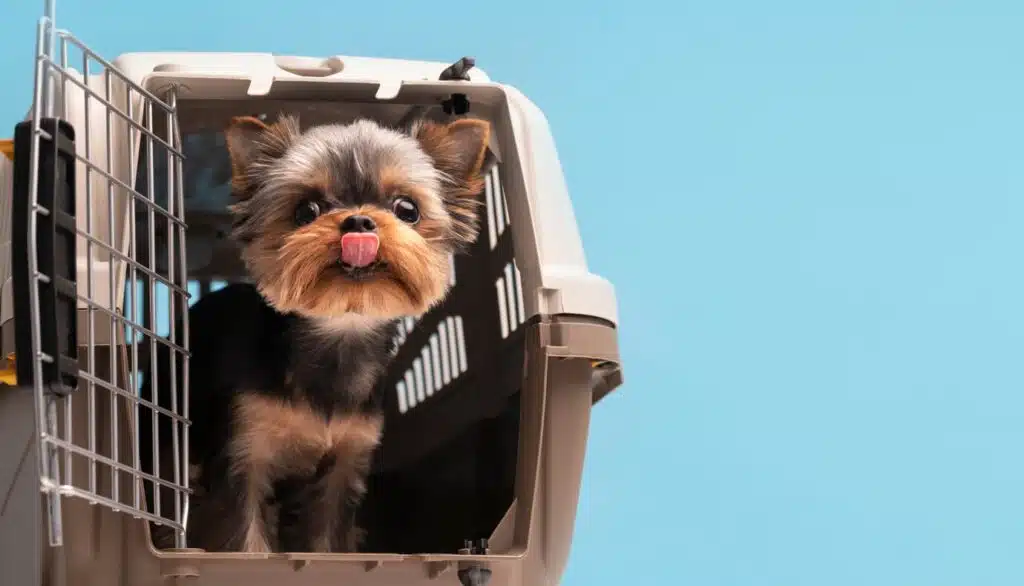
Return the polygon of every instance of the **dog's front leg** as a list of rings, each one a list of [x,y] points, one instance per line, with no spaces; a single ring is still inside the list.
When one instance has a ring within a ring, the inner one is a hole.
[[[294,446],[302,444],[295,437],[303,432],[303,427],[293,421],[294,417],[289,407],[278,400],[267,398],[255,393],[245,393],[238,396],[233,424],[234,431],[229,450],[232,483],[241,514],[240,550],[246,552],[275,552],[276,530],[272,534],[269,530],[274,529],[270,515],[269,501],[273,495],[274,484],[292,464],[296,455]]]
[[[252,466],[250,462],[238,462],[233,465],[231,484],[233,496],[240,509],[240,525],[236,541],[238,551],[250,553],[265,553],[273,551],[267,530],[268,524],[267,516],[268,512],[267,500],[270,495],[270,483],[265,470],[258,466]]]

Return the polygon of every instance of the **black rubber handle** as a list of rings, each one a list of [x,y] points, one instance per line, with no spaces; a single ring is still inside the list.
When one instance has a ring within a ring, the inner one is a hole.
[[[75,195],[76,179],[75,130],[68,122],[53,118],[39,120],[40,133],[37,156],[38,191],[36,197],[30,192],[33,130],[32,121],[22,122],[15,127],[15,145],[11,243],[17,377],[19,385],[34,384],[34,364],[40,360],[42,368],[42,386],[53,394],[66,395],[77,389],[79,373],[77,335],[76,238]],[[41,356],[32,355],[32,329],[37,322],[39,326],[41,353],[52,357],[52,361],[43,361]],[[32,311],[31,298],[34,289],[38,291],[39,305],[37,315]],[[30,272],[30,255],[36,255],[38,276]],[[30,233],[30,221],[34,217],[36,225],[34,239]]]

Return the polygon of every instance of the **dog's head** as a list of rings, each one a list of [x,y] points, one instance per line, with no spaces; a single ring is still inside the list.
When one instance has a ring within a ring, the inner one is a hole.
[[[356,315],[378,320],[422,314],[445,296],[449,279],[450,253],[462,251],[475,240],[479,230],[478,198],[483,182],[481,171],[490,135],[489,123],[465,118],[446,125],[421,120],[406,131],[393,130],[364,119],[347,125],[323,125],[301,131],[296,118],[284,117],[270,126],[252,117],[235,118],[224,133],[232,161],[234,239],[239,243],[247,269],[267,301],[279,311],[321,318],[337,318]]]

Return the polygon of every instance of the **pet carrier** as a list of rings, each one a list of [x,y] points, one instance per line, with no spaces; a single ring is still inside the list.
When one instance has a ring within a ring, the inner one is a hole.
[[[559,582],[571,542],[591,405],[621,383],[612,285],[589,272],[550,130],[539,109],[513,87],[493,82],[466,58],[454,64],[352,57],[308,58],[266,54],[130,53],[108,63],[46,17],[40,22],[34,107],[0,157],[0,192],[3,196],[0,319],[3,357],[9,361],[0,388],[0,561],[7,584],[88,586],[181,584],[368,585],[483,584],[537,586]],[[393,366],[383,381],[386,427],[360,516],[369,538],[361,554],[217,553],[189,549],[184,537],[188,506],[188,402],[163,404],[137,390],[158,349],[187,362],[187,306],[208,291],[245,278],[237,251],[227,239],[230,167],[221,132],[232,116],[296,113],[304,125],[368,118],[391,124],[419,114],[448,120],[468,113],[494,124],[480,236],[469,254],[455,259],[447,300],[426,315],[402,322]],[[157,445],[172,446],[177,457],[146,472],[139,463]],[[136,424],[144,418],[167,421],[152,443],[140,442]],[[157,526],[174,534],[175,548],[157,549],[150,537]]]

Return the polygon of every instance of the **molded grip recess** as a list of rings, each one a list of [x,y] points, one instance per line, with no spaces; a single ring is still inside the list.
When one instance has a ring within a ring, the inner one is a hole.
[[[305,77],[327,77],[341,72],[344,68],[344,62],[338,57],[331,57],[324,59],[301,57],[295,57],[275,56],[274,61],[278,68],[293,74]]]

